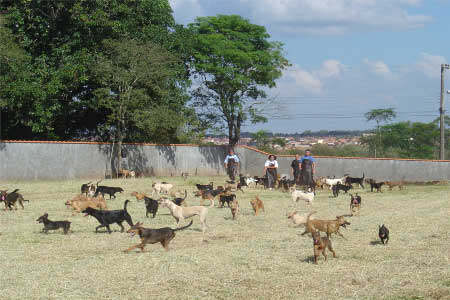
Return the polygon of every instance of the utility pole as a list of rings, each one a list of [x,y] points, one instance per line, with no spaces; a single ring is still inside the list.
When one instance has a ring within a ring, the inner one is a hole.
[[[445,120],[444,99],[444,77],[445,69],[449,69],[450,65],[448,64],[441,64],[441,88],[440,103],[440,107],[439,112],[440,110],[440,160],[445,160]]]

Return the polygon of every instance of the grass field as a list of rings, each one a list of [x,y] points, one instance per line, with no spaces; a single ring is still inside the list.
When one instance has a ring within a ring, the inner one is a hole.
[[[285,215],[294,208],[289,194],[252,188],[237,193],[241,209],[238,220],[232,221],[230,209],[209,208],[207,222],[209,227],[203,235],[197,216],[192,227],[177,233],[168,253],[158,244],[146,246],[149,252],[125,254],[121,251],[139,242],[139,238],[120,233],[117,225],[112,225],[113,233],[94,233],[97,222],[94,218],[75,215],[62,203],[79,192],[81,181],[52,182],[2,183],[0,189],[20,188],[20,192],[29,200],[24,210],[0,212],[1,294],[0,299],[405,299],[450,299],[450,222],[449,213],[450,185],[425,186],[409,186],[404,190],[387,191],[377,194],[357,189],[363,197],[361,215],[346,219],[352,224],[341,231],[348,240],[333,235],[332,240],[338,259],[329,256],[328,262],[320,260],[318,266],[312,263],[312,240],[310,235],[300,236],[304,228],[294,228]],[[143,221],[146,227],[174,227],[174,221],[167,208],[160,208],[155,219],[145,218],[145,206],[128,195],[133,191],[150,191],[152,179],[106,180],[101,184],[124,187],[125,192],[108,203],[110,209],[122,209],[125,198],[133,201],[127,206],[134,222]],[[327,191],[319,191],[313,206],[320,218],[329,218],[348,213],[349,196],[343,195],[336,199]],[[66,236],[59,231],[47,235],[40,233],[43,226],[34,221],[46,211],[51,220],[71,220],[73,232]],[[187,188],[189,205],[198,204],[199,200],[193,197],[194,183],[206,183],[213,179],[215,184],[224,184],[224,177],[204,178],[190,178],[185,182],[178,178],[157,178],[175,183],[177,189]],[[264,202],[267,211],[259,217],[254,217],[249,201],[257,193]],[[378,243],[378,225],[383,223],[390,229],[391,237],[388,247]],[[299,212],[310,210],[305,203],[298,203]]]

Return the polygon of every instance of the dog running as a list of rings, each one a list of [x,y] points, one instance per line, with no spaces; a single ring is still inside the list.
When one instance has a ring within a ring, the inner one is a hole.
[[[387,227],[386,228],[384,224],[381,226],[379,226],[379,237],[383,245],[387,245],[389,240],[389,231]]]
[[[63,221],[52,221],[48,219],[48,213],[45,213],[45,214],[41,216],[36,220],[39,223],[43,223],[44,227],[41,231],[47,234],[49,230],[57,230],[61,228],[63,229],[64,235],[68,233],[70,228],[71,222],[65,220]]]
[[[11,211],[13,206],[16,211],[17,209],[16,203],[17,203],[21,206],[23,210],[24,208],[23,202],[29,202],[29,200],[25,200],[22,195],[18,193],[19,189],[15,189],[12,193],[7,193],[7,190],[4,190],[0,191],[0,201],[3,201],[5,205],[5,210],[8,210],[9,208]]]
[[[133,226],[132,218],[127,211],[127,205],[131,200],[126,200],[124,204],[124,208],[121,210],[99,210],[89,207],[82,211],[86,216],[90,215],[97,219],[100,224],[101,225],[97,226],[95,232],[98,232],[98,228],[106,227],[109,234],[113,233],[110,228],[110,224],[117,223],[121,228],[121,232],[123,232],[124,228],[122,224],[125,220],[130,226]]]

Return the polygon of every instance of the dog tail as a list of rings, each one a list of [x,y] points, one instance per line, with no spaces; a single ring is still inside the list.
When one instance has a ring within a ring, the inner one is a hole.
[[[12,193],[10,194],[15,193],[19,191],[19,189],[15,189],[15,190],[11,192]]]
[[[366,178],[365,177],[365,175],[363,171],[363,175],[362,179]]]
[[[306,229],[308,232],[312,232],[313,230],[313,229],[310,223],[310,219],[311,215],[315,214],[318,211],[310,211],[312,212],[308,213],[306,221]]]
[[[183,200],[184,201],[187,197],[187,190],[185,188],[185,196]]]
[[[177,228],[172,230],[174,231],[178,231],[186,229],[192,225],[193,224],[193,220],[191,220],[189,224],[183,227]]]
[[[96,187],[98,187],[98,184],[103,180],[101,180],[96,183]]]
[[[131,200],[126,200],[124,204],[124,210],[127,211],[127,205],[130,201]]]

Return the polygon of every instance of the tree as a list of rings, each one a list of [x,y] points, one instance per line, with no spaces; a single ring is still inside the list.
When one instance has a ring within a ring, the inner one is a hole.
[[[258,148],[267,147],[269,143],[269,134],[267,131],[263,130],[260,130],[255,133],[252,133],[252,139],[256,144],[256,145]]]
[[[269,35],[264,27],[252,24],[248,20],[236,15],[220,15],[212,17],[200,17],[193,23],[188,25],[193,37],[192,50],[191,69],[199,86],[193,93],[199,116],[209,124],[223,128],[228,128],[229,147],[234,147],[240,139],[241,126],[248,121],[255,123],[267,121],[259,109],[267,97],[264,88],[272,88],[276,86],[275,80],[282,76],[282,70],[290,64],[282,55],[282,43],[269,41]]]
[[[271,141],[272,145],[278,145],[283,148],[286,146],[286,140],[283,138],[273,138]]]
[[[389,108],[385,109],[374,109],[366,113],[365,116],[367,121],[375,121],[377,125],[377,129],[380,143],[381,141],[380,127],[380,123],[385,122],[392,120],[396,117],[396,113],[393,108]],[[375,157],[377,157],[377,145],[375,142]]]

